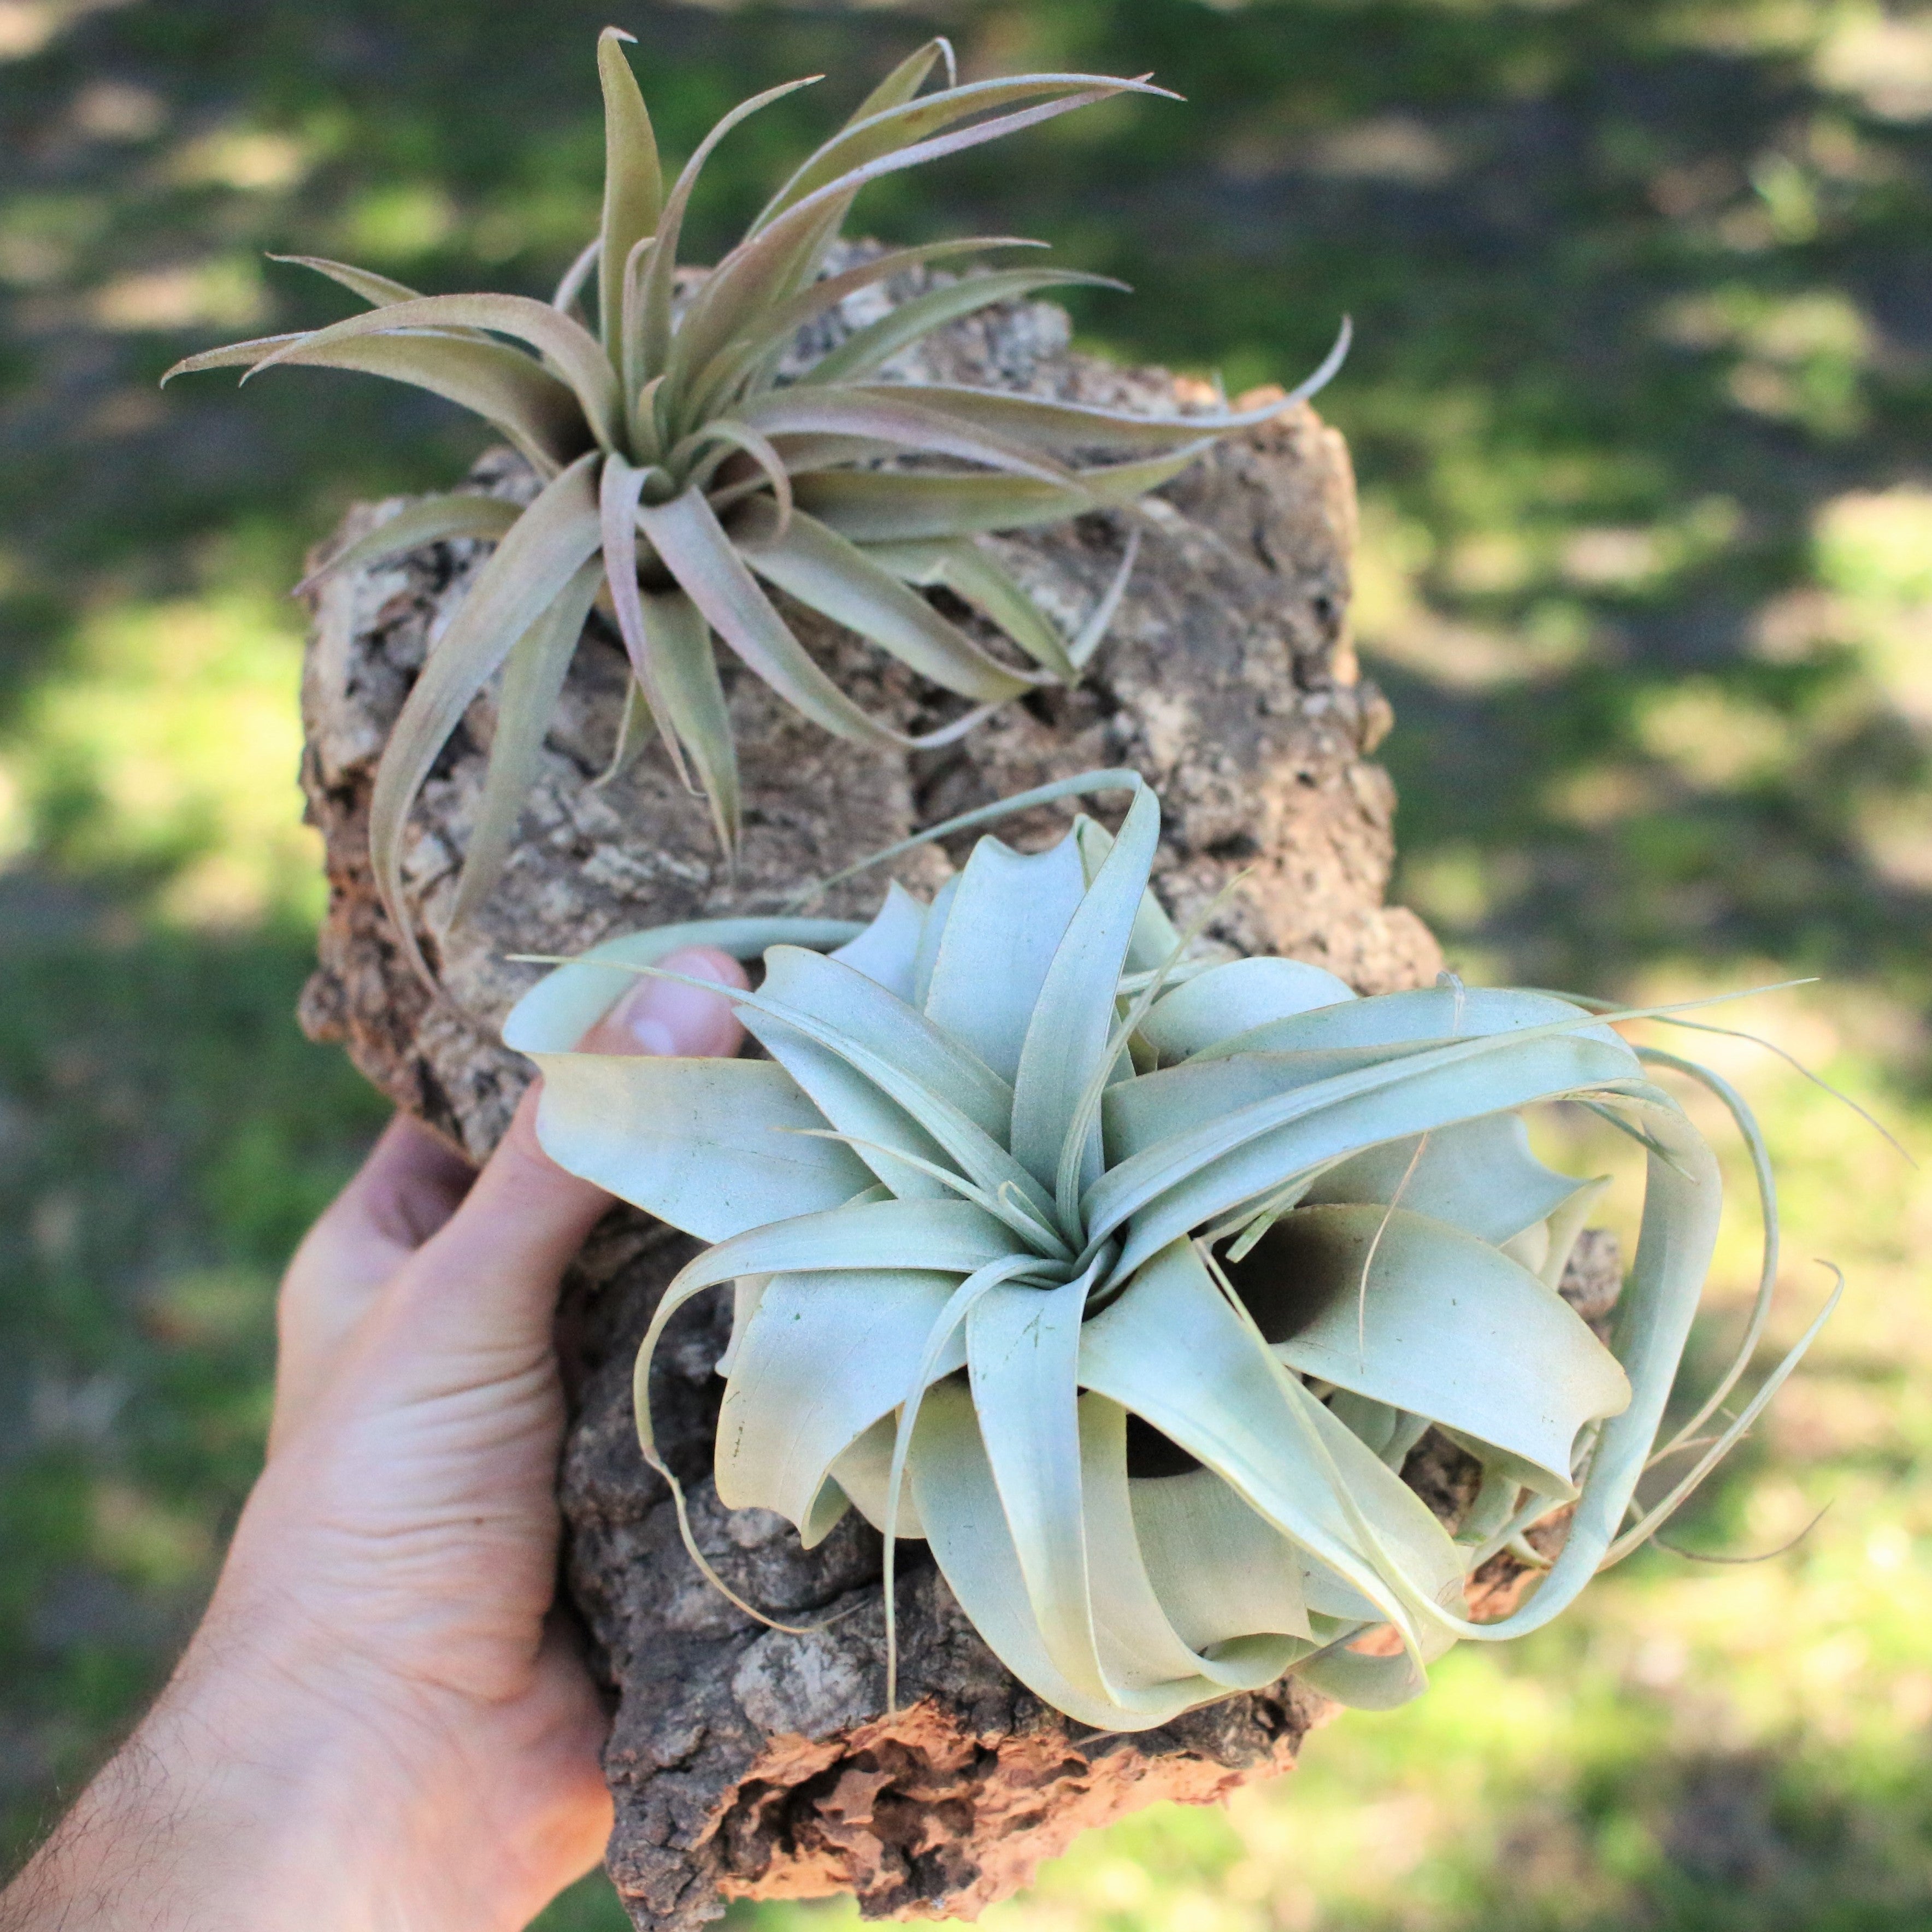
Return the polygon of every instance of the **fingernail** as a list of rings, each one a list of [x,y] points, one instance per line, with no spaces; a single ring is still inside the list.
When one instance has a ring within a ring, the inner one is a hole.
[[[690,1057],[724,1056],[736,1052],[742,1030],[729,998],[723,993],[668,979],[642,979],[586,1036],[581,1046],[594,1052]],[[711,949],[688,949],[670,955],[660,963],[667,970],[741,988],[748,982],[738,962]]]

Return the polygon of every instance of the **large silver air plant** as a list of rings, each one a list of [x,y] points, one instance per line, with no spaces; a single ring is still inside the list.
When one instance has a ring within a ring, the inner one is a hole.
[[[524,998],[504,1034],[542,1070],[542,1142],[561,1164],[711,1244],[669,1287],[638,1358],[637,1420],[654,1466],[649,1369],[667,1322],[695,1294],[731,1282],[737,1297],[715,1465],[721,1501],[780,1512],[812,1544],[853,1506],[886,1534],[888,1631],[895,1538],[923,1537],[974,1625],[1018,1678],[1074,1718],[1110,1730],[1143,1728],[1293,1670],[1346,1702],[1386,1706],[1421,1688],[1424,1666],[1460,1637],[1495,1641],[1544,1624],[1660,1524],[1756,1416],[1818,1326],[1700,1450],[1759,1341],[1775,1274],[1775,1213],[1762,1142],[1736,1093],[1687,1060],[1630,1046],[1598,1011],[1545,992],[1442,988],[1364,998],[1316,967],[1268,957],[1199,966],[1147,888],[1160,826],[1155,796],[1130,772],[1048,786],[1018,803],[1116,784],[1133,795],[1117,837],[1084,818],[1052,850],[1023,856],[988,836],[929,906],[894,885],[870,926],[798,919],[710,921],[618,939],[551,974]],[[1764,1188],[1766,1262],[1757,1305],[1732,1365],[1666,1444],[1660,1427],[1702,1292],[1719,1218],[1720,1172],[1705,1138],[1650,1073],[1657,1062],[1703,1079],[1744,1127]],[[1531,1154],[1521,1110],[1562,1100],[1583,1106],[1641,1144],[1648,1164],[1641,1238],[1607,1348],[1556,1289],[1596,1184],[1556,1173]],[[734,997],[766,1058],[658,1060],[575,1052],[584,1031],[672,948],[703,940],[764,963],[759,989]],[[1526,1604],[1498,1622],[1472,1622],[1463,1597],[1471,1570],[1564,1504],[1574,1508],[1566,1543]],[[1453,1534],[1399,1477],[1407,1452],[1432,1423],[1480,1463],[1480,1490]],[[1639,1478],[1672,1451],[1682,1475],[1637,1507]]]
[[[826,265],[857,194],[871,182],[1124,94],[1161,94],[1144,81],[1054,73],[920,90],[950,47],[935,40],[901,64],[779,188],[741,240],[700,280],[680,280],[680,242],[692,190],[716,145],[751,113],[808,82],[773,88],[726,114],[667,186],[650,119],[616,28],[605,29],[597,48],[606,122],[602,223],[549,302],[494,292],[425,296],[380,273],[298,256],[369,304],[368,311],[324,328],[242,343],[189,357],[169,372],[302,364],[375,374],[430,391],[482,416],[524,454],[544,485],[527,508],[473,491],[424,499],[331,561],[336,568],[458,537],[496,544],[411,692],[382,758],[370,813],[374,880],[412,962],[424,970],[400,892],[406,819],[418,790],[471,700],[500,670],[503,680],[483,796],[450,916],[459,919],[487,895],[508,856],[557,694],[593,603],[616,624],[634,672],[619,758],[657,735],[675,767],[704,797],[728,854],[742,829],[736,751],[712,638],[806,718],[836,735],[876,746],[932,746],[958,736],[994,706],[1042,685],[1076,683],[1124,587],[1135,547],[1078,635],[1065,637],[976,537],[1128,503],[1177,474],[1222,433],[1264,421],[1333,374],[1348,337],[1300,389],[1250,410],[1154,417],[963,386],[884,380],[894,358],[934,329],[999,301],[1106,278],[1063,269],[1016,268],[945,281],[897,305],[784,381],[780,365],[802,330],[855,294],[944,260],[1035,244],[980,237],[883,251],[831,273]],[[968,705],[951,723],[914,737],[866,711],[820,668],[770,593],[773,589],[868,640]],[[1016,647],[998,656],[923,594],[944,586]],[[578,316],[594,275],[595,316]]]

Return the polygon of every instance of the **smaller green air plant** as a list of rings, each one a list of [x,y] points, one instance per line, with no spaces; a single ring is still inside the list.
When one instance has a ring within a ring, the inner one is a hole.
[[[314,257],[296,257],[364,298],[370,311],[322,328],[242,343],[188,358],[169,372],[300,364],[376,374],[430,390],[484,417],[530,461],[544,486],[527,509],[473,492],[424,499],[331,561],[338,568],[457,537],[497,545],[410,694],[380,763],[370,812],[374,878],[412,963],[424,970],[400,893],[406,816],[469,702],[501,668],[505,676],[482,801],[450,914],[453,922],[482,902],[506,862],[556,697],[592,604],[602,601],[621,632],[634,674],[618,760],[657,732],[676,770],[705,796],[728,855],[740,834],[740,780],[712,635],[802,714],[832,734],[875,746],[933,746],[960,735],[992,707],[1042,684],[1076,682],[1124,589],[1135,546],[1078,636],[1066,639],[975,537],[1123,506],[1178,473],[1220,434],[1261,422],[1327,381],[1348,340],[1298,392],[1255,410],[1156,418],[972,387],[876,380],[883,365],[934,329],[993,303],[1060,284],[1121,284],[1066,269],[1010,269],[968,277],[908,299],[784,382],[779,364],[802,328],[856,292],[944,259],[1033,244],[980,237],[882,252],[833,274],[823,269],[856,195],[870,182],[1122,94],[1162,94],[1143,80],[1041,74],[919,92],[950,46],[936,40],[902,63],[778,190],[740,243],[687,294],[680,284],[680,236],[694,185],[718,141],[751,113],[808,82],[776,87],[734,108],[708,135],[666,191],[652,124],[615,28],[598,44],[606,125],[602,223],[549,302],[501,293],[425,296],[383,275]],[[972,707],[940,729],[909,737],[856,705],[804,650],[766,586],[858,633]],[[940,586],[971,605],[1016,646],[1024,664],[995,657],[922,593]],[[597,292],[595,329],[575,314],[593,272]]]
[[[1316,967],[1266,957],[1199,966],[1147,888],[1160,827],[1156,800],[1133,773],[1111,772],[1044,788],[938,830],[1082,790],[1133,792],[1118,837],[1084,818],[1051,850],[1023,856],[988,836],[928,906],[895,886],[870,926],[794,918],[706,922],[631,935],[561,968],[524,996],[503,1035],[543,1071],[539,1138],[560,1163],[710,1244],[668,1289],[638,1359],[636,1414],[654,1467],[648,1372],[665,1323],[696,1294],[732,1281],[737,1296],[715,1464],[721,1501],[778,1510],[814,1544],[852,1504],[886,1535],[889,1676],[896,1538],[924,1537],[966,1614],[1015,1675],[1062,1712],[1106,1730],[1140,1729],[1293,1670],[1345,1702],[1385,1706],[1421,1689],[1424,1666],[1460,1637],[1492,1641],[1539,1627],[1655,1531],[1752,1423],[1826,1316],[1711,1441],[1700,1438],[1740,1381],[1762,1336],[1777,1269],[1775,1204],[1763,1143],[1742,1099],[1714,1072],[1622,1039],[1604,1011],[1541,992],[1442,988],[1364,998]],[[1730,1366],[1667,1442],[1658,1439],[1715,1240],[1721,1186],[1713,1153],[1650,1070],[1687,1073],[1719,1095],[1749,1142],[1762,1196],[1766,1254],[1757,1301]],[[1582,1106],[1635,1138],[1648,1157],[1642,1238],[1607,1348],[1556,1292],[1597,1183],[1558,1174],[1532,1156],[1520,1109],[1560,1100]],[[737,1005],[767,1058],[657,1060],[575,1052],[586,1029],[673,947],[703,941],[764,962],[763,983]],[[1570,1504],[1568,1540],[1523,1608],[1481,1624],[1463,1606],[1468,1573],[1534,1524]],[[1480,1489],[1452,1533],[1399,1478],[1406,1455],[1432,1422],[1479,1462]],[[1680,1454],[1681,1478],[1638,1507],[1639,1478]],[[1393,1655],[1348,1647],[1383,1625],[1400,1641]]]

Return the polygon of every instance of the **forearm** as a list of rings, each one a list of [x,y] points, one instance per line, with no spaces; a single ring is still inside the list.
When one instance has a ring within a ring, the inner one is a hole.
[[[0,1900],[0,1932],[232,1932],[364,1931],[423,1923],[406,1901],[382,1898],[398,1863],[397,1789],[370,1741],[326,1700],[298,1696],[260,1669],[198,1670],[193,1659],[139,1729],[95,1779],[45,1846]]]

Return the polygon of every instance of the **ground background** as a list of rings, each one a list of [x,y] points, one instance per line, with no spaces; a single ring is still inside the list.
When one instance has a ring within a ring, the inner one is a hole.
[[[592,224],[600,157],[591,38],[608,17],[629,27],[667,148],[677,155],[742,94],[804,71],[833,76],[733,137],[698,202],[700,259],[885,64],[936,28],[955,34],[969,74],[1031,66],[1155,72],[1189,103],[1111,106],[875,191],[861,225],[898,241],[972,226],[1051,238],[1063,259],[1136,284],[1078,310],[1088,345],[1248,384],[1298,376],[1350,310],[1358,347],[1322,406],[1352,438],[1364,492],[1359,635],[1400,722],[1385,751],[1403,790],[1400,886],[1468,974],[1639,997],[1820,974],[1823,983],[1738,1010],[1932,1150],[1932,10],[1819,0],[1252,0],[758,8],[576,0],[0,0],[0,1815],[16,1850],[137,1712],[189,1625],[257,1454],[266,1412],[272,1282],[293,1240],[378,1126],[380,1111],[336,1054],[303,1043],[290,1019],[318,900],[295,788],[297,562],[352,499],[446,482],[481,440],[441,406],[355,378],[280,371],[238,397],[217,376],[158,394],[153,379],[187,350],[341,312],[266,248],[340,254],[428,287],[544,288]],[[1774,1060],[1730,1046],[1787,1171],[1794,1310],[1840,1262],[1852,1292],[1810,1368],[1678,1538],[1697,1550],[1768,1549],[1832,1505],[1799,1549],[1760,1567],[1712,1569],[1646,1554],[1536,1640],[1449,1658],[1423,1702],[1322,1733],[1297,1777],[1221,1812],[1154,1812],[1084,1844],[986,1923],[1012,1932],[1510,1932],[1603,1927],[1902,1932],[1932,1916],[1932,1433],[1924,1258],[1932,1249],[1932,1185]],[[553,1909],[548,1932],[606,1932],[622,1918],[596,1881]],[[1749,1226],[1730,1234],[1708,1358],[1749,1274]],[[842,1912],[766,1908],[744,1924],[831,1932]]]

